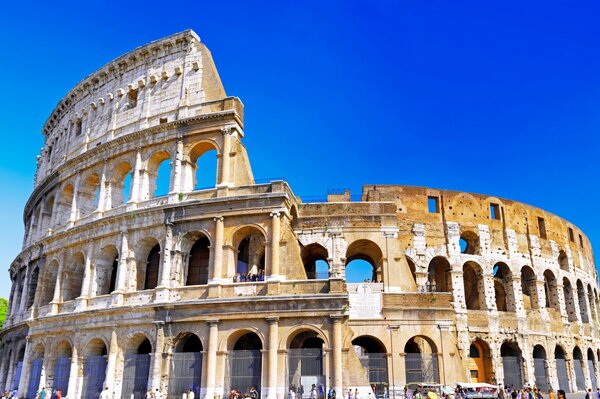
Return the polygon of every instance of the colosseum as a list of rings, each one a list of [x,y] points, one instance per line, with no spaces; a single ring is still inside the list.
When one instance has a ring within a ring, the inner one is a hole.
[[[254,385],[262,399],[284,399],[290,388],[308,398],[313,384],[341,392],[357,388],[361,399],[373,398],[388,389],[389,397],[401,397],[406,384],[418,382],[482,382],[519,388],[525,384],[574,392],[599,385],[600,338],[598,277],[589,240],[576,226],[539,208],[493,196],[402,185],[365,185],[358,200],[345,191],[331,192],[322,201],[301,200],[284,180],[255,181],[244,144],[244,107],[239,98],[227,96],[210,53],[193,31],[186,31],[146,44],[116,59],[84,79],[59,102],[42,128],[46,140],[38,159],[34,189],[24,209],[25,233],[22,250],[10,266],[11,289],[7,322],[0,335],[0,382],[3,389],[18,389],[20,397],[33,398],[40,387],[60,389],[67,398],[97,398],[105,388],[116,398],[144,398],[146,389],[160,390],[163,397],[180,398],[189,388],[203,399],[224,398],[233,389],[245,392]],[[369,266],[369,279],[346,281],[347,269],[358,261]],[[209,156],[215,163],[213,173],[197,165]],[[210,172],[211,187],[199,187],[202,174]]]

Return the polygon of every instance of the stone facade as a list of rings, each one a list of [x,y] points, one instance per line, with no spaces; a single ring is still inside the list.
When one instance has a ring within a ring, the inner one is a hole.
[[[465,380],[516,386],[528,383],[574,391],[597,385],[600,350],[599,300],[597,274],[589,241],[575,225],[540,209],[505,199],[467,193],[408,186],[364,186],[361,201],[350,201],[349,193],[332,194],[322,203],[303,202],[283,180],[256,185],[243,142],[243,103],[225,93],[209,51],[194,32],[187,31],[147,44],[113,61],[83,80],[60,102],[44,126],[45,145],[38,159],[35,187],[23,213],[26,230],[22,251],[10,266],[12,283],[8,320],[0,335],[0,384],[29,398],[43,385],[62,389],[68,398],[95,398],[105,386],[117,397],[140,397],[148,386],[176,399],[190,386],[203,398],[224,397],[230,389],[246,390],[254,384],[265,399],[284,398],[288,389],[303,386],[306,398],[313,383],[335,388],[338,394],[350,388],[359,388],[360,399],[373,395],[372,386],[400,395],[406,383],[429,381],[451,384]],[[359,259],[372,266],[372,282],[346,284],[346,266]],[[197,190],[198,158],[215,157],[214,187]],[[160,165],[170,167],[169,187],[158,197]],[[253,281],[234,281],[237,272],[259,276]]]

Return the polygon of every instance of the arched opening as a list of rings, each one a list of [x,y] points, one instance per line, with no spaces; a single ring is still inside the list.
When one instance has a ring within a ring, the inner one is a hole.
[[[86,177],[79,191],[79,196],[78,200],[79,204],[79,216],[83,217],[92,213],[97,209],[99,200],[100,188],[100,179],[96,172]]]
[[[567,255],[565,251],[564,250],[560,250],[558,258],[558,263],[561,269],[567,271],[569,271],[569,264]]]
[[[150,367],[150,353],[152,353],[152,346],[149,340],[142,336],[137,341],[143,338],[143,341],[126,353],[123,372],[122,391],[122,397],[127,398],[142,399],[146,398],[146,393],[148,389],[148,383]]]
[[[501,262],[496,264],[493,268],[494,286],[496,306],[498,311],[515,311],[514,302],[515,304],[514,297],[511,285],[512,283],[512,274],[508,266]]]
[[[328,252],[324,247],[319,244],[313,243],[302,248],[301,255],[307,279],[328,279],[329,275]]]
[[[428,290],[432,292],[452,292],[450,271],[451,273],[451,268],[450,264],[446,258],[439,256],[433,258],[430,262],[428,268]]]
[[[59,226],[65,225],[70,219],[71,215],[71,210],[74,192],[74,188],[72,184],[67,184],[63,189],[61,193],[60,200],[58,207],[58,214],[56,218],[57,222]]]
[[[407,384],[423,382],[434,382],[439,383],[439,378],[438,355],[436,346],[430,339],[422,336],[416,336],[407,341],[404,348],[405,356],[405,360],[406,380]]]
[[[479,239],[478,235],[474,232],[470,231],[464,231],[460,236],[459,242],[461,253],[465,254],[474,255],[478,255],[480,246]]]
[[[193,165],[191,173],[193,180],[190,185],[190,188],[194,190],[199,190],[212,188],[216,187],[218,179],[217,159],[218,157],[217,151],[211,143],[206,142],[202,142],[194,146],[190,152],[190,164]]]
[[[296,334],[290,342],[288,352],[288,385],[296,394],[297,399],[310,397],[311,388],[313,384],[317,387],[321,385],[325,386],[324,359],[323,355],[324,349],[324,342],[315,331],[306,330]]]
[[[385,348],[381,342],[375,338],[368,336],[362,336],[353,340],[352,344],[362,366],[367,372],[369,378],[369,382],[376,392],[384,392],[384,388],[388,386],[388,378],[387,355]]]
[[[38,284],[39,274],[39,267],[36,266],[33,270],[30,277],[29,284],[28,296],[26,305],[26,309],[30,309],[33,305],[37,288]]]
[[[575,301],[571,284],[567,277],[563,277],[563,291],[565,303],[566,308],[569,322],[573,322],[577,321],[577,313],[575,309]]]
[[[254,281],[260,281],[264,280],[265,272],[265,237],[258,229],[251,227],[247,227],[238,231],[233,243],[237,243],[236,276],[235,281],[239,282]]]
[[[590,376],[591,384],[592,388],[594,387],[598,387],[597,382],[596,375],[597,371],[595,358],[593,350],[590,348],[588,348],[587,355],[587,359],[588,369]]]
[[[39,344],[35,347],[31,362],[29,379],[27,389],[27,398],[34,398],[36,394],[40,384],[41,377],[43,365],[44,355],[45,350],[43,345]],[[18,388],[18,384],[17,386],[12,389]]]
[[[350,283],[371,282],[383,282],[383,266],[382,268],[383,257],[382,253],[378,245],[369,240],[362,239],[353,242],[349,246],[346,253],[346,282]]]
[[[559,385],[559,389],[561,389],[567,392],[571,392],[569,376],[567,371],[566,360],[566,354],[563,348],[557,345],[554,352],[557,376]]]
[[[23,290],[24,282],[23,280],[25,276],[25,270],[20,270],[17,275],[14,282],[14,293],[11,300],[10,307],[13,313],[18,313],[20,306],[21,298]]]
[[[82,253],[78,252],[69,258],[65,266],[61,277],[62,297],[62,301],[65,302],[73,300],[81,295],[85,268],[85,260]]]
[[[23,344],[17,354],[15,369],[13,376],[13,381],[10,390],[18,389],[20,382],[22,370],[25,352],[25,345]],[[41,355],[43,358],[43,346],[42,349]]]
[[[470,261],[464,264],[463,269],[463,277],[465,300],[466,307],[470,310],[485,310],[485,298],[484,294],[485,290],[482,275],[482,269],[477,263]]]
[[[518,389],[523,386],[521,350],[516,342],[504,342],[501,347],[501,354],[504,373],[504,384],[505,388]]]
[[[583,356],[581,350],[576,345],[573,351],[573,365],[575,373],[576,388],[579,391],[585,390],[585,379],[583,369]]]
[[[186,279],[186,286],[197,285],[203,285],[208,283],[209,273],[210,247],[210,243],[207,237],[203,236],[196,240],[190,251],[189,255]]]
[[[535,383],[538,388],[545,392],[550,388],[547,366],[547,356],[544,347],[540,345],[536,345],[533,349],[534,371]]]
[[[469,352],[469,367],[471,382],[474,383],[491,383],[492,379],[491,372],[493,371],[489,347],[483,340],[476,340],[470,345]]]
[[[96,338],[89,342],[85,350],[85,355],[83,375],[82,394],[83,398],[98,399],[102,391],[106,374],[107,356],[107,348],[104,342],[100,339]]]
[[[416,266],[413,260],[407,256],[405,258],[407,262],[412,278],[412,280],[416,285]]]
[[[521,270],[521,287],[523,300],[524,310],[534,309],[538,309],[539,305],[537,295],[537,289],[536,282],[537,278],[532,268],[528,266],[523,266]]]
[[[158,285],[159,270],[160,268],[161,251],[160,244],[156,243],[156,244],[152,246],[147,256],[144,269],[143,280],[143,285],[142,289],[144,290],[155,289]],[[155,242],[155,240],[149,239],[147,241],[148,244],[153,241]]]
[[[111,292],[115,290],[119,260],[119,256],[116,246],[110,245],[102,249],[95,263],[95,271],[94,275],[95,279],[95,283],[92,292],[92,296],[97,296],[110,294]]]
[[[588,284],[587,288],[587,292],[589,307],[590,308],[591,320],[592,321],[598,323],[596,304],[594,295],[592,287]]]
[[[131,197],[131,184],[133,171],[131,165],[125,161],[117,165],[113,173],[113,177],[110,183],[110,203],[106,204],[108,209],[114,208],[126,203]]]
[[[258,393],[258,397],[260,397],[262,368],[262,351],[263,347],[260,338],[254,333],[247,333],[238,338],[229,354],[230,390],[235,390],[242,393],[248,393],[253,386]]]
[[[48,230],[52,227],[50,224],[54,207],[55,196],[50,196],[45,200],[44,211],[40,214],[41,219],[40,223],[41,227],[42,236],[45,236],[48,232]]]
[[[58,261],[54,260],[44,268],[46,269],[43,273],[44,277],[41,285],[40,306],[48,305],[53,299],[58,272]]]
[[[589,316],[585,290],[581,280],[577,280],[576,287],[577,285],[577,291],[578,301],[580,312],[581,321],[584,323],[589,323]]]
[[[168,194],[170,190],[171,170],[170,154],[165,151],[159,151],[151,156],[148,161],[148,168],[149,192],[145,199],[159,197],[163,196]]]
[[[560,301],[559,299],[557,282],[556,278],[552,271],[546,270],[544,273],[544,284],[545,290],[546,308],[553,309],[560,313]]]
[[[63,397],[68,396],[68,388],[70,373],[72,350],[71,344],[64,340],[58,346],[56,350],[57,355],[54,372],[54,376],[52,386],[53,390],[61,391]]]
[[[179,339],[175,346],[171,361],[171,365],[169,373],[169,383],[168,388],[169,394],[169,398],[181,398],[183,394],[190,390],[194,392],[194,397],[199,398],[200,393],[202,369],[202,354],[203,348],[200,340],[195,334],[188,334]]]

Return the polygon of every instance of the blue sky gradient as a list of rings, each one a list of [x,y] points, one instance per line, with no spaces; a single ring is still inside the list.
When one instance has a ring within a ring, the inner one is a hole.
[[[77,82],[116,57],[150,41],[192,27],[211,50],[227,93],[241,98],[246,108],[245,142],[256,178],[285,177],[298,195],[325,195],[328,188],[349,188],[358,195],[362,184],[408,184],[492,194],[538,206],[573,222],[588,235],[597,251],[600,246],[599,185],[600,159],[600,23],[600,3],[596,1],[343,1],[276,1],[246,2],[233,0],[226,2],[7,2],[0,17],[2,95],[0,101],[3,156],[0,160],[0,210],[3,224],[0,233],[0,296],[9,296],[10,282],[6,270],[22,246],[22,210],[31,191],[36,156],[43,145],[41,127],[55,105]]]

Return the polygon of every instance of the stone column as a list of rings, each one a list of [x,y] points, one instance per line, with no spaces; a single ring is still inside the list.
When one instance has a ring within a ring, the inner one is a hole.
[[[217,348],[218,344],[218,320],[207,320],[209,327],[208,348],[207,352],[206,373],[206,383],[204,399],[214,399],[216,379]]]
[[[86,299],[90,297],[91,293],[91,286],[93,283],[93,279],[92,262],[94,251],[94,246],[92,242],[88,242],[87,251],[84,268],[84,275],[82,285],[82,289],[81,294],[79,299]],[[79,301],[77,308],[81,310],[85,309],[85,301]]]
[[[96,212],[102,213],[105,211],[106,207],[106,175],[107,163],[105,162],[103,166],[103,168],[100,179],[100,185],[98,201],[97,208]]]
[[[126,290],[126,286],[128,270],[128,264],[129,252],[128,245],[127,232],[124,230],[121,234],[121,238],[119,256],[119,262],[117,270],[115,289],[112,294],[112,300],[113,305],[118,305],[122,304],[123,298],[123,294]]]
[[[36,235],[39,239],[45,235],[43,231],[43,217],[45,212],[45,208],[46,198],[44,197],[41,202],[39,211],[38,222],[38,229]]]
[[[7,378],[5,382],[5,386],[4,390],[10,390],[11,388],[15,366],[17,353],[16,353],[18,349],[16,345],[17,344],[13,344],[13,349],[10,357]]]
[[[221,157],[221,178],[218,187],[226,186],[231,186],[230,177],[230,163],[231,141],[231,137],[235,130],[228,127],[226,127],[221,129],[223,136],[223,145]]]
[[[114,329],[111,334],[110,347],[109,346],[108,359],[106,369],[105,381],[103,385],[109,388],[109,392],[114,392],[115,390],[116,364],[119,351],[117,336],[116,332]]]
[[[279,318],[275,317],[273,318],[268,318],[267,321],[269,325],[268,350],[268,385],[266,391],[266,399],[277,399],[277,378],[278,366],[277,362],[278,352],[278,324]]]
[[[143,176],[142,175],[142,168],[141,149],[137,147],[135,160],[134,169],[132,176],[130,194],[130,199],[126,202],[131,203],[136,203],[140,201],[141,197],[141,188]]]
[[[58,308],[62,297],[61,293],[62,289],[62,277],[65,261],[66,263],[66,254],[63,252],[61,256],[60,261],[57,272],[57,275],[54,292],[53,299],[51,302],[51,314],[56,315],[59,309]]]
[[[342,315],[331,315],[332,325],[332,341],[333,351],[332,355],[333,361],[333,375],[332,386],[336,391],[341,393],[343,392],[342,381],[342,367],[343,369],[342,360]]]
[[[279,280],[281,279],[279,267],[280,234],[280,212],[271,212],[270,215],[272,220],[271,229],[270,256],[270,271],[268,274],[268,280]]]
[[[183,168],[182,164],[183,156],[183,141],[182,137],[177,137],[175,156],[173,161],[172,174],[170,193],[170,198],[172,203],[178,202],[178,194],[183,191],[182,188],[182,180]]]
[[[31,361],[32,361],[31,357],[33,352],[32,347],[33,346],[29,340],[27,340],[26,346],[21,373],[20,381],[19,382],[18,391],[19,397],[25,397],[29,382],[31,370]]]
[[[74,226],[74,224],[78,217],[77,199],[80,182],[80,174],[78,171],[73,188],[73,196],[71,206],[70,217],[68,223],[68,227],[70,228]]]
[[[68,387],[67,394],[69,398],[78,398],[77,392],[78,386],[79,361],[78,352],[76,346],[73,346],[72,349],[70,370]]]
[[[511,287],[512,287],[515,307],[515,312],[518,318],[525,318],[526,316],[523,301],[523,296],[521,284],[521,280],[520,275],[513,275]]]
[[[494,278],[491,273],[484,272],[482,275],[484,287],[484,292],[482,293],[484,296],[483,301],[481,301],[485,303],[485,310],[492,311],[497,311],[497,308],[495,300],[495,295]]]
[[[564,293],[564,285],[562,284],[562,280],[560,280],[557,276],[556,284],[556,288],[558,296],[559,306],[561,318],[564,324],[568,322],[568,313],[566,307],[566,299]]]
[[[222,281],[223,246],[224,224],[224,217],[214,217],[215,224],[214,247],[214,252],[211,278],[209,280],[209,284],[213,284],[218,283]]]
[[[164,342],[164,322],[155,322],[157,330],[156,337],[156,341],[154,345],[154,353],[151,354],[150,365],[150,374],[149,378],[150,386],[154,392],[157,388],[162,392],[161,381],[163,352]]]
[[[19,305],[19,313],[20,313],[24,312],[26,307],[27,301],[29,294],[29,288],[30,286],[29,281],[31,277],[31,274],[32,268],[29,261],[26,267],[26,271],[24,279],[23,287],[20,304]]]
[[[50,234],[51,233],[55,226],[57,222],[57,217],[59,205],[61,201],[60,202],[59,194],[57,193],[54,198],[53,206],[51,210],[51,216],[49,226],[48,225]]]
[[[162,262],[160,269],[159,279],[155,298],[155,302],[165,302],[169,300],[169,294],[172,257],[171,256],[173,244],[173,225],[168,219],[165,223],[165,238],[162,244]]]

